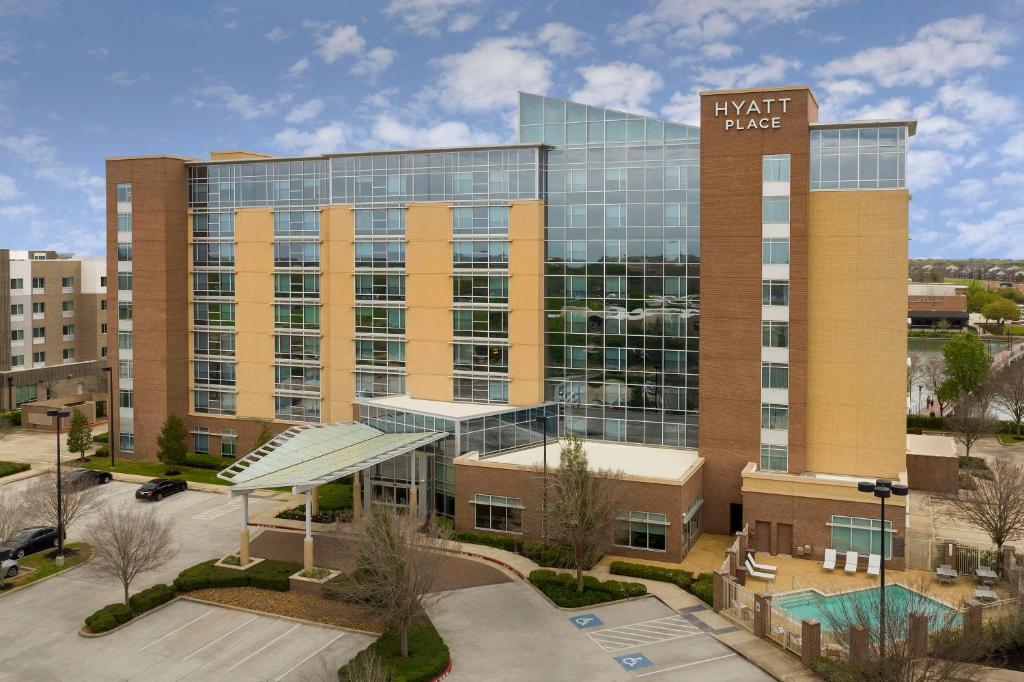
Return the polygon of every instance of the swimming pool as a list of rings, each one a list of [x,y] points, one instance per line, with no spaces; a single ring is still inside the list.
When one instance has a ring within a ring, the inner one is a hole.
[[[810,589],[782,594],[773,598],[773,603],[790,613],[795,619],[817,619],[824,630],[831,630],[830,619],[848,620],[842,614],[862,613],[871,619],[871,623],[877,625],[879,588],[873,587],[826,595],[816,590]],[[934,629],[946,624],[944,616],[951,615],[954,609],[950,606],[899,584],[886,585],[886,609],[888,617],[906,618],[909,612],[920,612],[928,616],[930,627]]]

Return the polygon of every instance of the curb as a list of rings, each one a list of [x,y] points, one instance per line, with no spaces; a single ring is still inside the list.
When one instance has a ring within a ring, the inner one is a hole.
[[[381,637],[383,633],[368,631],[350,627],[339,626],[333,624],[307,620],[290,616],[278,614],[207,600],[185,594],[177,597],[179,599],[233,610],[248,613],[283,619],[303,624],[329,628],[341,631],[367,635],[377,638]]]
[[[87,564],[92,559],[92,555],[88,559],[77,565],[73,566],[31,582],[27,584],[11,588],[0,593],[0,598],[34,586],[38,584],[65,574]]]
[[[89,632],[86,625],[78,631],[78,635],[84,638],[99,638],[113,633],[124,628],[151,614],[164,608],[178,600],[183,598],[180,594],[166,602],[137,615],[133,615],[131,619],[109,630],[98,633]]]
[[[48,471],[42,469],[38,469],[31,467],[27,470],[23,471],[8,475],[9,476],[0,477],[0,486],[35,477],[42,475]]]
[[[431,682],[439,682],[445,679],[451,674],[453,666],[453,662],[450,656],[447,665],[444,671],[439,675],[431,680]]]
[[[472,558],[481,560],[498,565],[507,570],[519,578],[520,580],[527,581],[526,576],[519,570],[507,563],[496,558],[488,556],[465,551],[463,550],[454,550],[453,553]]]

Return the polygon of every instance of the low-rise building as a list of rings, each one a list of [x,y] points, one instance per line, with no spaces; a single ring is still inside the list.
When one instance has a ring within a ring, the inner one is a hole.
[[[967,326],[968,319],[966,289],[965,285],[949,284],[908,284],[908,319],[911,327],[933,327],[943,321],[951,328],[958,329]]]

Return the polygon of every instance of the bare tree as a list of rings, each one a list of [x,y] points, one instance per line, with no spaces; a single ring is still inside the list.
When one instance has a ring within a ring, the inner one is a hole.
[[[372,506],[363,526],[355,553],[356,570],[344,582],[325,585],[324,591],[327,597],[361,604],[380,617],[385,627],[399,636],[401,656],[409,657],[409,631],[426,619],[426,609],[441,597],[435,590],[446,561],[445,551],[449,544],[450,533],[432,522],[420,530],[411,516],[400,515],[389,505],[377,504]]]
[[[53,472],[40,476],[27,490],[28,516],[37,523],[58,528],[57,477]],[[61,511],[65,533],[71,524],[95,506],[95,490],[81,482],[74,482],[65,474],[61,487]]]
[[[998,371],[993,382],[993,401],[1009,413],[1015,425],[1016,434],[1021,434],[1024,421],[1024,362],[1013,362]]]
[[[547,539],[566,548],[571,557],[576,576],[576,590],[583,592],[583,573],[599,560],[611,543],[613,529],[621,509],[621,474],[609,470],[589,471],[582,440],[575,436],[567,436],[561,447],[559,467],[553,473],[546,513]]]
[[[87,529],[87,538],[93,549],[92,571],[119,579],[124,589],[124,603],[128,605],[130,585],[139,575],[161,567],[177,553],[169,518],[157,517],[152,511],[132,508],[120,509],[107,507],[103,509]]]
[[[990,396],[983,391],[976,394],[967,394],[956,401],[953,413],[946,417],[945,424],[953,433],[955,440],[965,447],[965,455],[969,457],[973,446],[977,441],[994,431],[995,423],[990,413]]]
[[[1004,543],[1010,540],[1020,538],[1024,533],[1024,467],[1004,458],[999,458],[990,464],[991,475],[986,477],[976,476],[974,489],[960,489],[957,507],[962,518],[987,533],[1000,552]]]
[[[0,542],[6,541],[26,524],[27,520],[24,505],[20,504],[11,494],[5,493],[0,493]],[[6,578],[6,573],[0,570],[0,586],[2,586]]]
[[[368,647],[351,660],[346,667],[348,678],[352,682],[393,682],[394,678],[389,668],[384,664],[376,650],[372,647]]]
[[[939,411],[939,417],[943,417],[946,404],[940,397],[940,388],[945,381],[945,362],[941,356],[933,356],[921,361],[915,373],[915,379],[935,398]]]

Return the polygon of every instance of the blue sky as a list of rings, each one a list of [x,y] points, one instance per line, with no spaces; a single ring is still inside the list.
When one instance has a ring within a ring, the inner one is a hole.
[[[103,249],[103,159],[109,156],[166,153],[203,157],[212,149],[242,148],[283,154],[512,141],[517,89],[695,124],[698,89],[809,83],[822,103],[821,119],[917,117],[920,133],[910,141],[911,256],[1024,258],[1024,122],[1022,111],[1024,0],[962,3],[822,0],[662,0],[629,2],[602,0],[381,0],[377,2],[143,1],[0,0],[0,245],[12,248],[52,248],[97,254]]]

